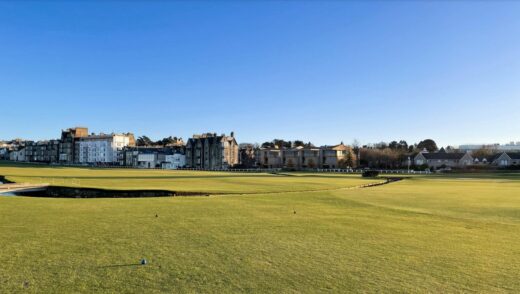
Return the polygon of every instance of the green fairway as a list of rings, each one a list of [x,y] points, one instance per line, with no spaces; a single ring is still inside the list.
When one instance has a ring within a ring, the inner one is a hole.
[[[307,174],[233,174],[227,173],[18,167],[2,165],[0,173],[12,180],[27,182],[61,180],[82,179],[69,185],[118,188],[166,188],[174,190],[244,193],[244,195],[219,195],[206,197],[141,198],[129,199],[63,199],[16,197],[0,197],[0,294],[23,291],[45,293],[78,292],[146,293],[151,292],[306,292],[520,292],[520,178],[513,174],[504,177],[440,176],[417,177],[386,185],[368,188],[339,189],[375,181],[362,179],[357,175]],[[136,265],[142,257],[150,263],[145,266]],[[281,192],[273,194],[246,194],[250,192]]]
[[[305,191],[328,190],[356,186],[373,182],[373,179],[363,179],[358,175],[332,174],[288,173],[273,174],[263,173],[241,173],[219,172],[187,171],[158,170],[118,169],[94,169],[82,168],[33,166],[21,165],[10,166],[4,163],[0,168],[0,176],[5,176],[8,180],[20,183],[44,183],[61,186],[119,189],[149,189],[196,192],[231,193],[249,193]]]

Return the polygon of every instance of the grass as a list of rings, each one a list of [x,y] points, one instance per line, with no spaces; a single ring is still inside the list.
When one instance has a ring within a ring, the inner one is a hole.
[[[44,183],[62,186],[77,186],[93,188],[128,189],[149,189],[196,192],[225,193],[250,193],[310,191],[317,190],[326,190],[357,186],[375,181],[371,179],[363,179],[357,175],[332,174],[292,173],[269,174],[265,173],[241,173],[219,172],[185,171],[158,170],[120,169],[96,169],[64,167],[54,167],[23,165],[9,165],[4,163],[0,168],[0,175],[11,181],[21,183]]]
[[[119,199],[54,199],[19,197],[0,197],[0,293],[25,291],[50,293],[71,292],[215,292],[468,292],[520,292],[520,179],[511,176],[506,180],[496,177],[473,179],[468,175],[463,177],[418,177],[387,185],[362,189],[328,189],[312,192],[196,197]],[[244,177],[225,174],[202,173],[193,181],[175,181],[186,189],[199,187],[231,192],[257,191],[255,187],[273,183],[273,187],[260,187],[261,191],[298,191],[302,184],[314,190],[347,186],[357,183],[358,179],[348,176],[321,177],[317,175],[301,174],[286,176],[258,175],[254,177]],[[121,171],[66,169],[68,177],[97,177],[100,182],[126,187],[128,181],[154,186],[161,171],[132,171],[123,172],[140,174],[141,179],[122,179]],[[49,178],[66,176],[59,169],[27,168],[25,180],[43,173]],[[1,166],[0,173],[24,179],[18,167]],[[136,265],[143,256],[150,262],[146,267]],[[169,179],[182,174],[168,172]]]

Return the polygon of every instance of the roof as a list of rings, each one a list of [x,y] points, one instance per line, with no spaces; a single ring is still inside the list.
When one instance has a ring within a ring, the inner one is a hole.
[[[130,136],[127,134],[115,134],[117,133],[105,134],[102,133],[98,134],[92,134],[85,137],[79,137],[78,140],[80,141],[99,140],[111,139],[117,136]]]
[[[147,147],[127,147],[126,146],[125,151],[130,151],[134,152],[136,151],[140,154],[164,154],[169,155],[177,153],[183,153],[176,149],[178,149],[179,148],[165,147],[153,147],[149,146]]]
[[[511,159],[516,160],[520,160],[520,152],[506,152],[506,153]]]
[[[489,156],[481,157],[477,157],[477,158],[479,162],[483,162],[484,160],[489,163],[490,163],[494,161],[503,154],[501,153],[497,153],[499,154],[494,154]]]
[[[461,152],[453,153],[445,153],[440,152],[442,153],[420,153],[427,159],[431,159],[436,160],[434,159],[453,160],[458,160],[462,158],[467,153],[459,153]]]
[[[325,150],[345,151],[352,149],[349,146],[345,145],[342,143],[341,143],[337,145],[325,145],[318,147],[311,147],[314,148]]]
[[[343,144],[338,144],[340,145],[333,146],[332,149],[338,151],[345,151],[350,149],[349,147]]]

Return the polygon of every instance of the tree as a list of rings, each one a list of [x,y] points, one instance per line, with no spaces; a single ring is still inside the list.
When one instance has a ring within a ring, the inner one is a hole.
[[[399,149],[399,145],[400,146],[398,142],[397,141],[393,141],[389,143],[388,146],[389,148],[394,150]]]
[[[480,149],[473,151],[471,155],[473,156],[471,157],[477,158],[480,160],[482,160],[484,158],[490,157],[493,153],[492,150],[485,148],[480,148]]]
[[[286,166],[289,168],[294,168],[294,164],[292,159],[288,159],[287,162]]]
[[[352,155],[352,153],[350,150],[347,155],[346,162],[347,167],[352,167],[350,168],[354,167],[354,159]]]
[[[417,148],[421,150],[425,149],[429,151],[427,152],[434,152],[438,150],[438,149],[437,145],[435,141],[431,139],[426,139],[422,141],[417,145]]]
[[[291,141],[285,141],[282,139],[274,139],[273,141],[274,145],[278,146],[278,148],[291,148],[292,144]]]
[[[155,143],[148,137],[143,135],[144,136],[139,137],[136,142],[137,146],[151,146]]]
[[[386,142],[381,142],[376,144],[375,143],[375,147],[378,149],[381,149],[382,150],[387,148],[388,146]]]
[[[309,159],[307,163],[308,167],[311,168],[315,168],[316,165],[315,164],[313,159]]]
[[[390,142],[388,145],[389,148],[393,150],[401,150],[405,151],[408,149],[408,145],[406,141],[404,140],[400,140],[399,142],[395,141]]]
[[[293,143],[293,147],[301,147],[305,146],[305,143],[303,141],[299,140],[295,140]]]
[[[261,144],[261,148],[274,148],[275,146],[276,145],[272,142],[265,142]]]
[[[164,138],[160,140],[155,143],[157,145],[165,146],[170,145],[174,145],[179,144],[179,140],[182,140],[182,138],[179,138],[170,136],[165,138]]]

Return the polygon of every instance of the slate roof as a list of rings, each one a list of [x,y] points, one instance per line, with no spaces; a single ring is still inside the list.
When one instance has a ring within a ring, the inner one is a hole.
[[[506,153],[511,159],[516,160],[520,160],[520,152],[506,152]]]
[[[495,160],[500,156],[503,154],[501,153],[497,153],[499,154],[495,154],[487,156],[483,156],[478,157],[472,156],[473,158],[478,160],[478,162],[484,162],[491,163]]]
[[[439,153],[422,153],[422,154],[426,159],[437,160],[439,159],[444,160],[459,160],[467,153],[448,153],[443,152]]]

